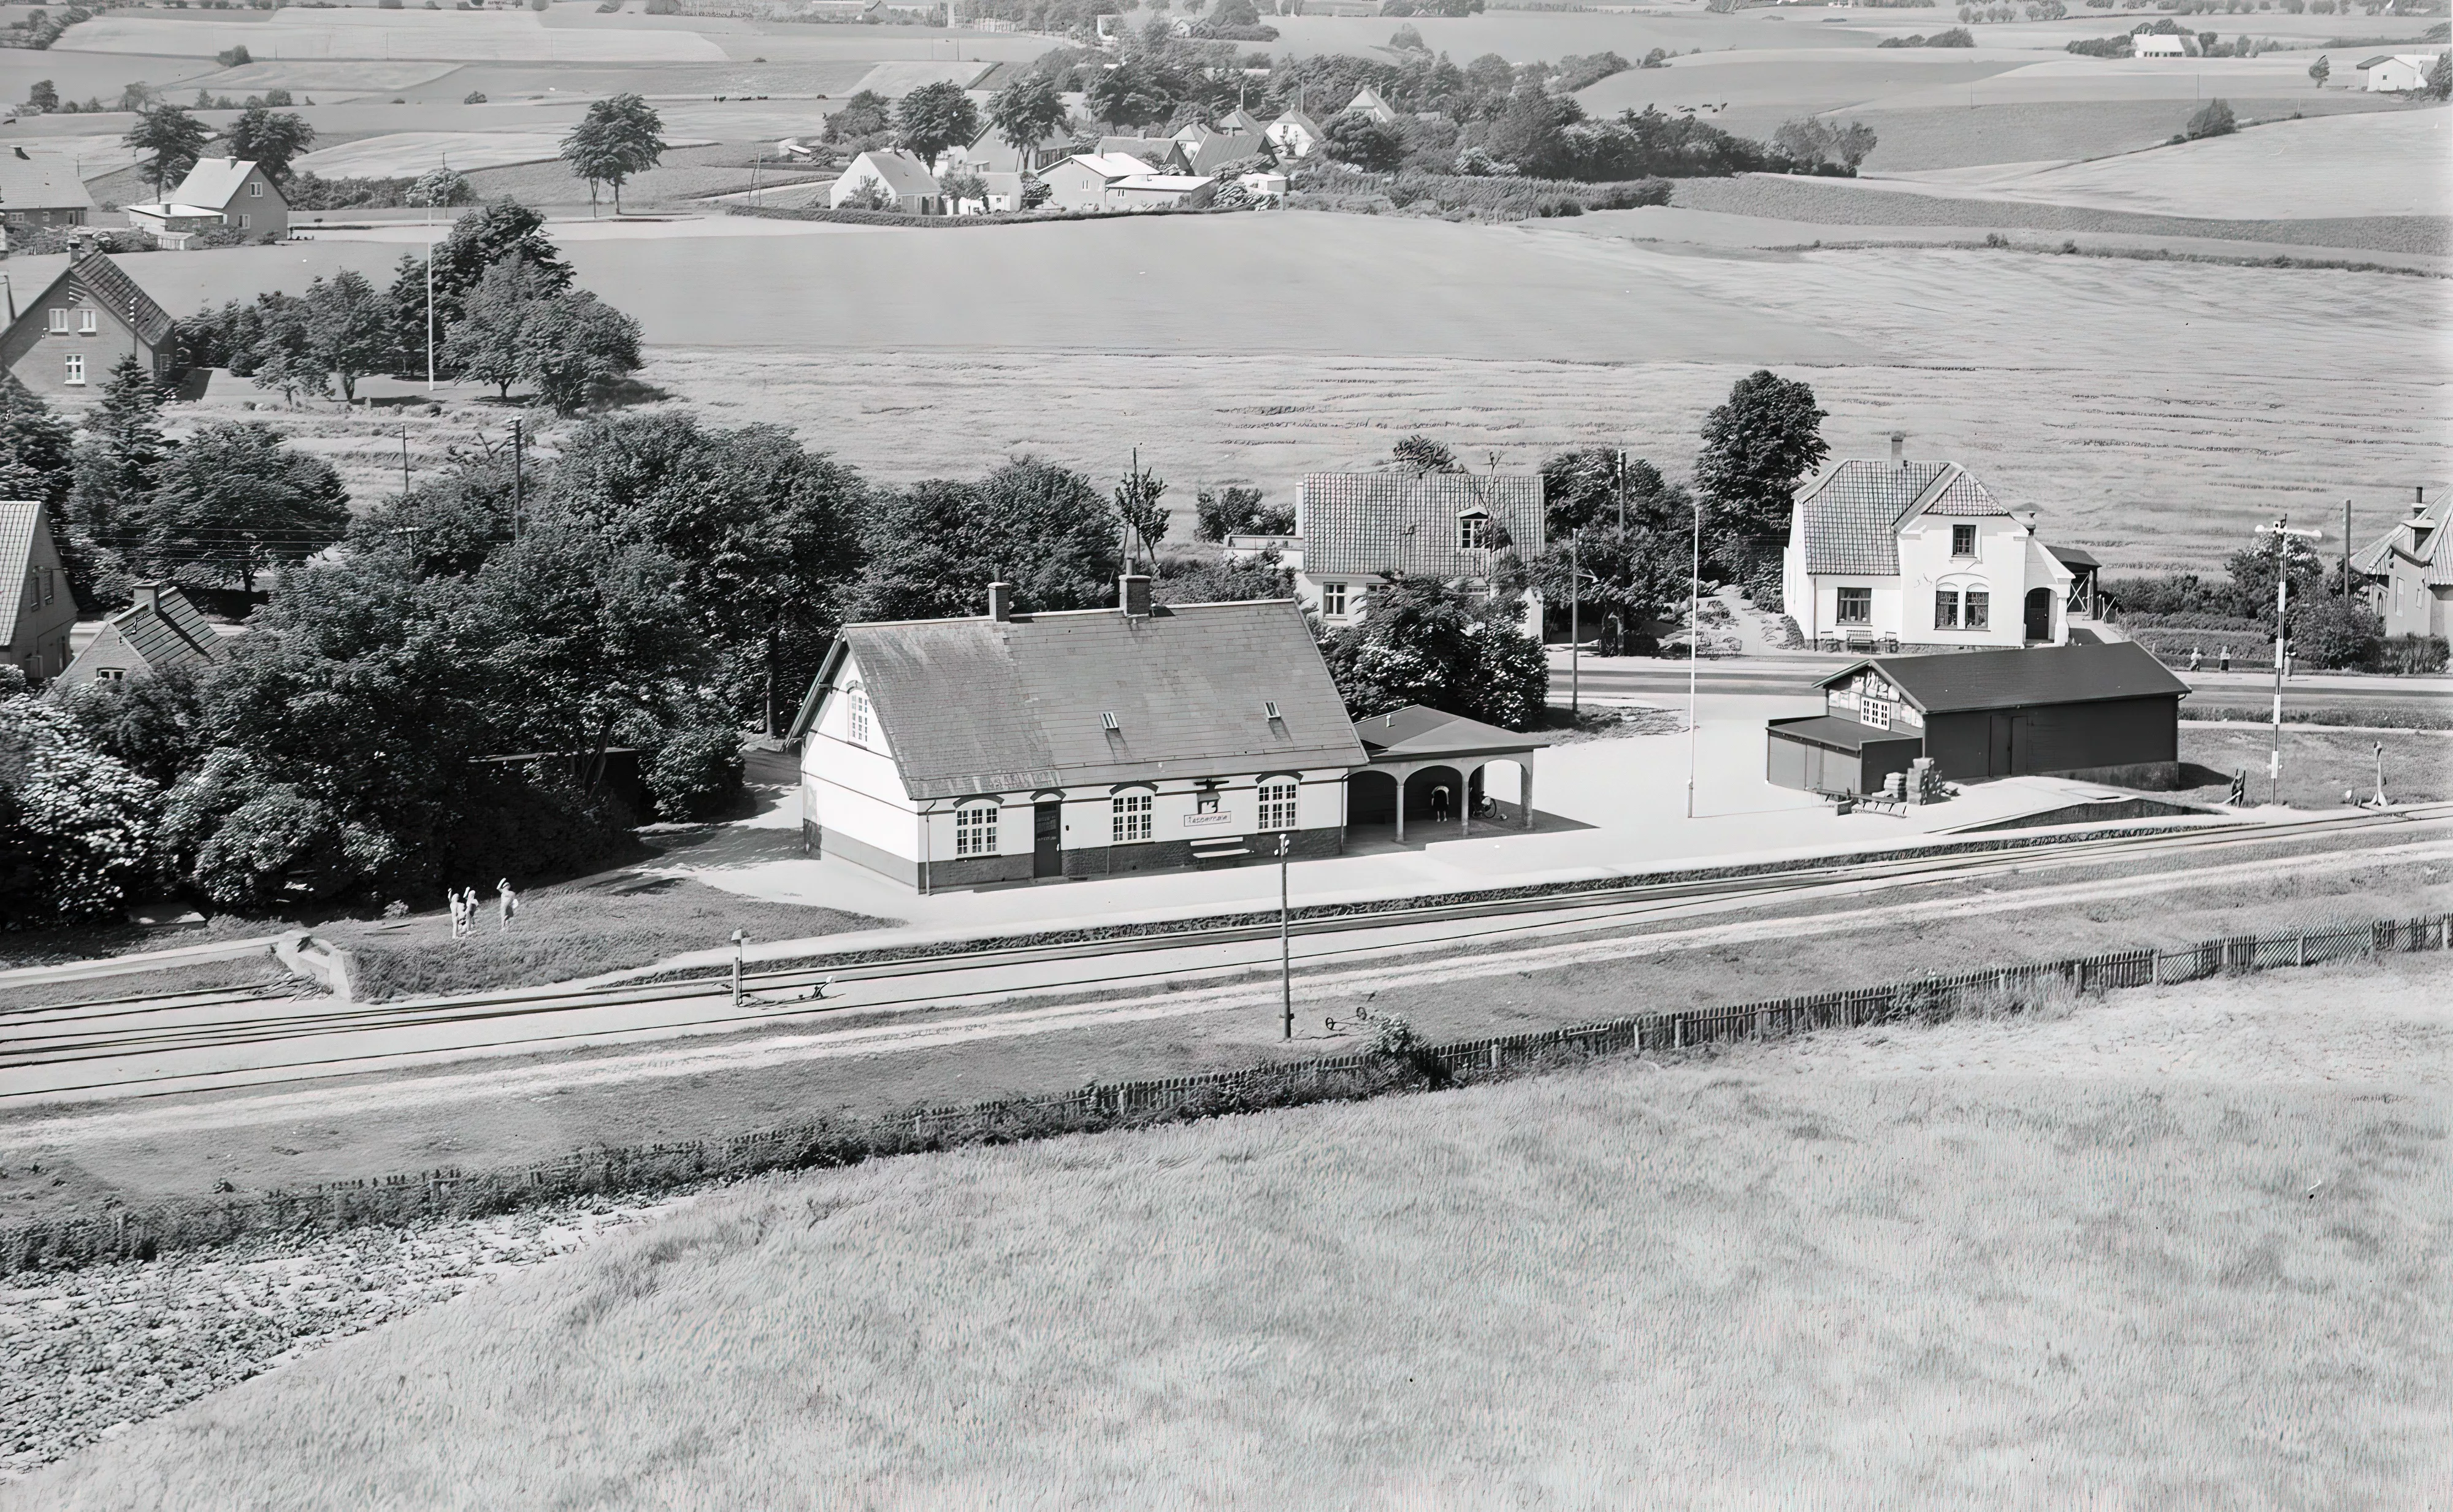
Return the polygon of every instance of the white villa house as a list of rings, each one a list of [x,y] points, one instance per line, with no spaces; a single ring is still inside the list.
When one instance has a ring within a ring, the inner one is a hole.
[[[1297,606],[1286,601],[1153,606],[1148,577],[1126,574],[1116,609],[1016,614],[1007,584],[990,584],[987,614],[974,618],[845,626],[790,728],[800,743],[804,850],[843,859],[921,890],[1274,860],[1284,834],[1297,858],[1335,855],[1345,847],[1349,775],[1372,766]]]
[[[2135,59],[2181,59],[2191,55],[2189,45],[2181,37],[2175,34],[2140,32],[2131,37],[2131,56]]]
[[[1309,116],[1298,110],[1288,110],[1268,125],[1263,134],[1282,158],[1302,158],[1324,147],[1326,141],[1325,129]]]
[[[164,201],[130,205],[124,209],[130,228],[150,233],[164,249],[185,249],[193,234],[209,229],[233,229],[253,237],[280,239],[289,233],[289,209],[279,189],[257,162],[233,158],[209,158],[199,161]]]
[[[2424,88],[2430,71],[2438,62],[2438,53],[2382,55],[2373,57],[2357,65],[2357,70],[2364,75],[2364,90],[2373,92],[2413,92]]]
[[[1782,580],[1785,608],[1809,645],[1941,650],[2066,644],[2066,602],[2077,574],[2036,536],[2033,513],[2016,517],[1957,463],[1908,461],[1901,435],[1893,435],[1891,461],[1847,460],[1829,467],[1797,489]]]

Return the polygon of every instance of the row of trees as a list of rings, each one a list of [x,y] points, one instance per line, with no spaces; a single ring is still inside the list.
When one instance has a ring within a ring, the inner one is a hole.
[[[303,296],[274,291],[197,313],[179,327],[183,364],[227,368],[294,403],[301,394],[354,401],[358,381],[370,374],[427,375],[472,378],[496,385],[502,397],[523,383],[563,414],[579,410],[640,364],[637,323],[575,283],[537,212],[506,197],[463,213],[428,260],[405,253],[386,292],[352,269],[311,281]]]

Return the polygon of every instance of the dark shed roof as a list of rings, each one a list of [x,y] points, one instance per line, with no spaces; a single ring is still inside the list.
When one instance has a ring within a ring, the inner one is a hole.
[[[1387,714],[1368,717],[1355,722],[1356,734],[1370,756],[1408,760],[1443,756],[1532,751],[1551,744],[1546,736],[1515,732],[1460,716],[1416,705]]]
[[[2092,554],[2081,548],[2059,546],[2047,546],[2046,549],[2064,566],[2074,569],[2084,568],[2100,568],[2101,563]]]
[[[1922,738],[1919,734],[1889,731],[1836,716],[1823,715],[1769,721],[1766,728],[1771,735],[1797,740],[1830,748],[1855,752],[1866,746],[1891,743],[1921,744]]]
[[[1874,658],[1857,663],[1817,685],[1825,688],[1845,683],[1868,666],[1882,672],[1921,713],[1931,714],[2188,694],[2188,686],[2136,642]]]
[[[1367,765],[1299,607],[1286,601],[1164,606],[1135,618],[1111,609],[1021,616],[1003,622],[982,618],[847,625],[792,728],[806,735],[843,657],[850,656],[910,796],[922,799],[1120,783]]]

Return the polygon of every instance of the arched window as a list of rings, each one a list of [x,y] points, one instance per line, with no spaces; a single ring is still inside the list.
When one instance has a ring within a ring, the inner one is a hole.
[[[998,825],[1001,809],[996,799],[967,803],[955,810],[955,853],[957,857],[990,856],[998,853]]]
[[[1154,792],[1147,788],[1117,791],[1111,798],[1111,839],[1113,844],[1147,843],[1153,838]]]
[[[1285,831],[1296,828],[1298,784],[1294,778],[1286,776],[1269,776],[1261,779],[1257,787],[1258,829],[1263,832]]]
[[[870,725],[870,707],[863,688],[857,684],[848,686],[846,695],[847,718],[847,738],[853,744],[867,746],[869,740]]]

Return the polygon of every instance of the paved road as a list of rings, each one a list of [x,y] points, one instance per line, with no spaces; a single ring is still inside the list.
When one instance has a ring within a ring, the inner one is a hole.
[[[2351,674],[2303,674],[2285,682],[2285,704],[2369,709],[2407,710],[2431,707],[2453,713],[2453,677],[2390,678]],[[1817,681],[1851,664],[1851,658],[1840,656],[1788,656],[1704,661],[1694,670],[1702,693],[1812,697]],[[1605,659],[1583,657],[1579,676],[1584,693],[1605,699],[1629,698],[1673,706],[1686,697],[1689,672],[1685,662],[1625,657]],[[2194,690],[2185,706],[2267,708],[2273,686],[2270,668],[2262,673],[2237,666],[2229,675],[2210,670],[2183,676]],[[1563,702],[1568,692],[1569,669],[1566,655],[1552,653],[1552,701]]]
[[[752,972],[748,1005],[736,1006],[723,979],[575,992],[557,989],[380,1005],[296,1002],[131,1004],[0,1014],[0,1109],[115,1101],[172,1092],[277,1087],[341,1075],[427,1067],[426,1075],[380,1084],[412,1090],[349,1096],[439,1097],[451,1085],[492,1096],[539,1077],[619,1080],[690,1074],[746,1062],[918,1050],[953,1041],[1266,1005],[1278,955],[1274,929],[1190,927],[1137,940],[1023,949],[949,950],[905,961]],[[1940,856],[1847,861],[1770,876],[1626,887],[1605,895],[1507,900],[1299,924],[1294,964],[1301,990],[1315,1000],[1343,981],[1393,985],[1406,975],[1528,969],[1560,954],[1599,960],[1705,943],[1836,928],[1921,909],[1961,912],[2030,907],[2054,899],[2204,885],[2218,878],[2370,865],[2380,849],[2414,846],[2453,856],[2453,804],[2398,814],[2335,816]],[[439,1065],[588,1046],[628,1045],[624,1054],[444,1073]],[[2017,890],[1985,899],[1916,897],[1924,886],[2018,874]],[[1808,918],[1734,919],[1768,904],[1824,904]],[[2280,844],[2308,852],[2278,861],[2261,848]]]

